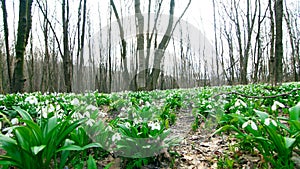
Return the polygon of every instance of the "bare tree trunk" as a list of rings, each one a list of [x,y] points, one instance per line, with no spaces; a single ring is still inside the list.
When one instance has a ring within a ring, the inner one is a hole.
[[[43,28],[44,42],[44,50],[45,48],[44,54],[44,58],[42,72],[42,77],[41,81],[40,90],[43,92],[48,91],[49,87],[50,71],[50,67],[49,62],[50,58],[49,47],[49,41],[48,43],[49,37],[49,23],[47,22],[48,12],[48,5],[47,1],[45,1],[44,8],[45,13],[46,17],[44,15],[44,20],[42,30]]]
[[[298,77],[296,61],[297,59],[295,47],[295,43],[296,45],[294,38],[295,36],[292,29],[291,22],[290,14],[286,6],[286,14],[284,15],[285,21],[286,21],[289,35],[292,55],[291,58],[292,56],[292,67],[293,71],[294,81],[298,81],[299,80]]]
[[[5,42],[6,56],[7,68],[8,78],[9,92],[13,91],[12,90],[12,86],[11,69],[11,64],[10,60],[11,60],[10,56],[9,41],[9,33],[8,29],[7,14],[6,4],[6,0],[1,0],[2,5],[3,17],[4,34],[5,38]]]
[[[175,1],[173,0],[170,1],[169,15],[169,19],[167,28],[165,33],[163,37],[158,46],[158,48],[159,49],[155,50],[154,57],[154,66],[151,73],[147,79],[147,81],[149,81],[148,85],[146,86],[147,90],[151,90],[155,89],[157,85],[157,81],[159,77],[159,75],[161,71],[160,69],[161,61],[164,55],[164,53],[167,47],[174,30],[179,22],[181,18],[182,18],[189,6],[191,2],[191,0],[189,0],[189,1],[184,11],[181,15],[180,17],[174,25],[173,27],[174,17],[174,13]]]
[[[117,11],[113,0],[110,0],[110,3],[113,9],[113,11],[117,20],[118,25],[120,30],[120,36],[122,49],[121,50],[121,61],[123,64],[123,70],[124,68],[123,77],[125,89],[128,89],[129,85],[129,74],[127,64],[127,59],[126,57],[127,53],[127,46],[126,48],[127,44],[124,35],[124,30],[120,20],[119,15]]]
[[[145,87],[145,66],[144,47],[144,18],[141,12],[140,5],[141,5],[140,0],[135,0],[135,14],[136,20],[137,46],[137,50],[138,66],[136,69],[138,70],[138,74],[134,77],[137,77],[136,82],[137,86],[133,87],[136,89],[143,88]]]
[[[282,63],[283,57],[283,44],[282,40],[283,34],[282,26],[283,18],[283,0],[276,0],[275,5],[275,10],[276,30],[275,49],[275,84],[280,83],[282,83],[283,71],[283,61]]]
[[[3,86],[3,65],[2,60],[3,62],[2,58],[3,56],[2,55],[2,51],[0,51],[0,94],[3,94],[4,93]]]
[[[270,52],[269,69],[269,74],[270,74],[269,78],[270,78],[269,80],[273,85],[275,81],[275,63],[274,50],[275,34],[275,26],[274,17],[273,13],[272,0],[269,0],[269,6],[271,25],[270,24],[271,36]]]
[[[63,32],[63,46],[64,50],[63,59],[64,79],[65,89],[66,87],[66,92],[71,92],[72,90],[72,62],[70,54],[69,45],[69,37],[68,33],[69,27],[69,0],[63,0],[62,3],[62,14]]]
[[[20,0],[19,15],[18,32],[17,36],[16,53],[16,63],[13,75],[13,83],[12,81],[13,87],[13,92],[24,92],[25,82],[26,80],[24,76],[24,57],[26,48],[28,41],[29,35],[31,28],[31,9],[33,1],[34,0]]]
[[[220,85],[219,65],[219,60],[218,56],[219,58],[218,46],[217,31],[216,23],[217,25],[216,16],[216,7],[215,0],[213,0],[213,7],[214,27],[215,44],[215,55],[216,55],[215,59],[216,63],[217,75],[216,74],[217,78],[217,85]]]

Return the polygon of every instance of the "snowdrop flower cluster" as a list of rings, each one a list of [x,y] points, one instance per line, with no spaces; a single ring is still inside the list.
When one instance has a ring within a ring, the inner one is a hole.
[[[28,102],[30,104],[38,104],[38,101],[36,97],[34,96],[28,96],[25,100],[25,102]]]
[[[249,124],[253,130],[258,130],[258,128],[256,124],[256,123],[251,120],[249,120],[243,124],[242,127],[242,128],[246,128]]]
[[[120,133],[116,133],[112,136],[112,140],[113,142],[121,140],[121,134]]]
[[[156,130],[154,129],[159,130],[161,129],[160,123],[158,122],[157,122],[150,121],[148,124],[149,127],[151,127],[151,130]]]

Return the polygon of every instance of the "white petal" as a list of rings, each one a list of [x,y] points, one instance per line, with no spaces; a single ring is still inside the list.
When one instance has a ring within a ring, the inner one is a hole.
[[[264,124],[268,126],[270,125],[270,118],[266,118]]]
[[[11,121],[12,125],[15,125],[19,123],[19,122],[17,118],[13,118]]]
[[[275,120],[271,120],[272,124],[277,127],[277,122]]]
[[[282,108],[286,107],[285,106],[285,105],[277,101],[274,102],[277,102],[277,105]]]
[[[275,105],[274,103],[271,108],[273,110],[271,111],[276,111],[277,107],[276,103]]]
[[[256,124],[252,121],[251,122],[251,127],[253,130],[257,130],[258,129]]]
[[[242,128],[244,128],[248,126],[248,121],[246,122],[242,125]]]
[[[235,103],[235,107],[241,106],[240,105],[239,98]]]

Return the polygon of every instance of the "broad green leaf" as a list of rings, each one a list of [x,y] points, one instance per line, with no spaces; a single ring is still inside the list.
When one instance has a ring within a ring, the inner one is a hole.
[[[48,119],[46,124],[43,130],[44,137],[46,137],[49,133],[51,131],[58,125],[57,120],[58,119],[54,116]]]
[[[57,150],[56,152],[65,151],[82,151],[83,149],[83,148],[77,145],[68,145],[66,146],[65,146]]]
[[[297,105],[289,109],[290,115],[290,120],[294,120],[298,121],[299,120],[300,112],[300,101]]]
[[[12,108],[18,112],[21,117],[25,120],[28,120],[33,121],[33,120],[29,113],[17,106],[12,106]]]
[[[87,168],[90,169],[97,169],[97,167],[96,162],[92,156],[90,155],[87,161]]]
[[[9,165],[14,166],[20,168],[22,168],[22,164],[18,163],[15,159],[9,156],[1,155],[0,156],[1,161],[0,159],[0,165]]]
[[[31,151],[32,151],[34,155],[36,155],[46,147],[46,145],[39,145],[41,146],[37,146],[31,147]]]
[[[41,128],[35,123],[33,121],[27,120],[20,120],[22,121],[27,124],[26,125],[25,127],[30,129],[32,133],[33,133],[35,137],[34,137],[38,143],[38,144],[42,143],[43,139]]]
[[[269,117],[269,114],[268,113],[257,110],[254,110],[255,112],[261,120],[264,120]]]
[[[245,134],[239,130],[239,129],[232,125],[226,125],[222,127],[215,131],[212,135],[212,136],[216,134],[217,134],[227,131],[231,130],[235,131],[240,134],[240,135],[245,136]]]
[[[290,148],[294,143],[296,140],[297,139],[293,138],[284,137],[285,145],[286,148]]]
[[[102,146],[98,143],[91,143],[82,147],[83,150],[91,148],[95,148],[100,147]]]
[[[0,145],[1,148],[2,146],[2,144],[5,143],[15,144],[16,145],[17,144],[16,140],[13,139],[9,137],[2,134],[0,134],[0,143],[3,143],[1,144]]]

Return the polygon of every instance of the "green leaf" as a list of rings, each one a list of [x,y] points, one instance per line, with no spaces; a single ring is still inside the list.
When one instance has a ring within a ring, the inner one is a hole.
[[[20,168],[24,167],[21,165],[23,164],[21,164],[16,161],[15,160],[15,159],[9,156],[1,155],[0,156],[1,161],[0,159],[0,165],[10,165]]]
[[[31,151],[32,151],[34,155],[36,155],[46,147],[46,145],[41,145],[39,146],[35,146],[31,147]]]
[[[110,163],[106,165],[104,169],[110,169],[113,164],[113,162],[110,162]]]
[[[298,121],[299,120],[300,112],[300,101],[297,105],[289,109],[290,116],[290,120],[294,120]]]
[[[258,117],[262,120],[264,120],[269,117],[269,114],[268,113],[257,110],[254,110]]]
[[[9,137],[2,134],[0,134],[0,143],[3,143],[1,144],[0,145],[1,148],[2,146],[2,144],[5,143],[7,144],[8,143],[12,144],[17,145],[17,141]]]
[[[57,150],[56,152],[65,151],[82,151],[83,149],[83,148],[77,145],[68,145],[66,146],[65,146]]]
[[[82,147],[83,150],[91,148],[97,148],[102,146],[98,143],[91,143]]]
[[[28,120],[33,121],[33,120],[29,113],[17,106],[12,106],[12,108],[18,112],[21,117],[25,120]]]
[[[286,148],[290,148],[294,143],[296,140],[297,139],[293,138],[284,137],[285,145]]]
[[[87,162],[87,168],[90,169],[97,169],[96,160],[95,162],[94,158],[90,155]]]

